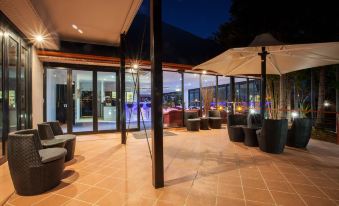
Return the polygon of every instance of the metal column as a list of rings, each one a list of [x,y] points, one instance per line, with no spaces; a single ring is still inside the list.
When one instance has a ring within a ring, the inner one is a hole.
[[[121,34],[120,37],[120,71],[119,75],[120,79],[120,119],[121,139],[121,144],[126,144],[126,120],[125,101],[125,52],[126,36],[125,34]]]
[[[268,52],[267,52],[265,47],[262,47],[262,52],[258,54],[261,56],[261,88],[260,105],[260,110],[261,118],[263,119],[265,118],[266,100],[266,59]]]

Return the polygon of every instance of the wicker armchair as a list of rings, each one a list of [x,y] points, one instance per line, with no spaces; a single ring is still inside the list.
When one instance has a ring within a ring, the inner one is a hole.
[[[217,110],[212,110],[208,111],[209,113],[209,124],[210,128],[215,129],[221,129],[222,119],[219,111]]]
[[[270,119],[265,119],[263,122],[263,126],[261,130],[257,130],[257,136],[260,150],[270,153],[279,154],[283,152],[286,143],[288,127],[288,123],[287,119],[276,120]]]
[[[287,140],[286,145],[289,146],[299,148],[306,148],[307,145],[311,136],[312,126],[312,121],[311,119],[303,118],[297,118],[293,120],[293,123],[291,129],[288,130]]]
[[[45,139],[51,139],[62,140],[66,142],[65,145],[66,151],[67,149],[66,161],[71,161],[74,157],[75,148],[76,142],[76,136],[72,134],[63,134],[62,130],[60,126],[59,122],[50,122],[46,123],[38,124],[38,127],[40,138],[44,140]]]
[[[200,119],[198,115],[198,112],[194,111],[194,112],[189,111],[191,112],[186,111],[184,114],[185,125],[188,131],[199,131],[200,129]]]
[[[64,148],[55,148],[43,149],[40,140],[37,130],[30,129],[32,130],[23,130],[15,132],[9,134],[8,145],[8,163],[11,176],[16,192],[20,195],[35,195],[40,194],[51,189],[59,184],[64,167],[65,156],[67,152]]]
[[[241,127],[247,126],[247,119],[246,115],[234,114],[229,114],[227,118],[227,127],[230,140],[236,142],[240,142],[244,141],[244,135],[243,128]]]

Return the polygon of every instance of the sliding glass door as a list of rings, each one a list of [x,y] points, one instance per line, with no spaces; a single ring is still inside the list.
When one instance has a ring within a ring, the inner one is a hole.
[[[58,121],[60,122],[64,132],[70,132],[81,133],[105,131],[112,131],[117,130],[118,111],[117,94],[117,76],[115,71],[104,71],[104,69],[100,71],[90,70],[90,68],[85,68],[82,70],[63,67],[46,67],[45,85],[45,121]]]

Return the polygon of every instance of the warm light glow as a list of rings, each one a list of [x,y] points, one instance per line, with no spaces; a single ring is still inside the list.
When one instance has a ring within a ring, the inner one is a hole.
[[[235,109],[238,111],[242,111],[242,107],[240,106],[239,106]]]
[[[41,35],[36,35],[35,37],[35,41],[39,43],[40,43],[44,41],[44,37]]]
[[[78,29],[78,32],[81,34],[83,34],[83,31],[80,29]]]
[[[179,88],[178,88],[174,91],[179,92],[182,90]]]
[[[206,74],[207,74],[207,70],[206,72],[205,70],[201,73]]]
[[[294,118],[298,117],[298,113],[295,111],[294,110],[291,114],[292,118]]]
[[[139,67],[140,66],[136,63],[135,63],[132,65],[133,69],[138,69]]]
[[[78,29],[78,27],[74,24],[71,26],[75,29]]]
[[[325,101],[324,104],[325,107],[329,107],[330,105],[331,104],[327,101]]]
[[[218,110],[222,110],[223,108],[224,107],[220,106],[219,105]]]

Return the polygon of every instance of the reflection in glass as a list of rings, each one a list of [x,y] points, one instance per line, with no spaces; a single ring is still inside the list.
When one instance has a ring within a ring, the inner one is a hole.
[[[10,132],[17,130],[17,105],[16,100],[17,82],[16,80],[17,76],[18,56],[18,43],[14,40],[11,38],[9,38],[8,57],[8,68],[9,78],[8,85],[9,91],[8,95],[9,101],[9,128]]]
[[[140,100],[139,104],[140,110],[140,126],[142,130],[144,126],[143,123],[144,121],[145,127],[146,129],[151,128],[151,72],[149,71],[139,71],[140,91]]]
[[[138,117],[137,98],[137,87],[136,89],[137,81],[137,74],[135,73],[126,72],[125,81],[125,96],[126,122],[126,127],[127,129],[131,129],[138,128]]]
[[[97,104],[98,126],[98,130],[116,130],[117,128],[116,122],[117,120],[117,104],[116,81],[116,73],[108,72],[97,72]]]
[[[201,90],[202,100],[203,114],[207,116],[208,114],[208,110],[211,110],[216,109],[216,76],[214,75],[202,75],[201,80],[202,87]]]
[[[27,122],[26,103],[26,73],[28,65],[28,50],[23,47],[21,47],[21,56],[20,75],[20,125],[21,129],[25,129],[27,126]]]
[[[181,73],[175,72],[164,71],[163,74],[163,122],[165,127],[178,127],[183,125],[183,120],[182,122],[183,115],[182,110],[183,106],[182,93],[182,80]]]
[[[229,77],[219,76],[218,77],[218,106],[222,106],[220,107],[225,108],[227,106],[229,90],[230,79]]]
[[[73,132],[80,132],[93,131],[93,88],[92,71],[86,71],[72,70],[72,78],[73,100]]]
[[[185,105],[185,109],[188,110],[196,109],[199,110],[200,108],[200,75],[198,74],[188,73],[184,73],[184,95],[185,101],[184,99]]]
[[[67,133],[67,106],[68,108],[67,101],[67,69],[63,68],[53,69],[47,68],[46,71],[46,115],[47,121],[58,121],[62,127],[64,133]]]

